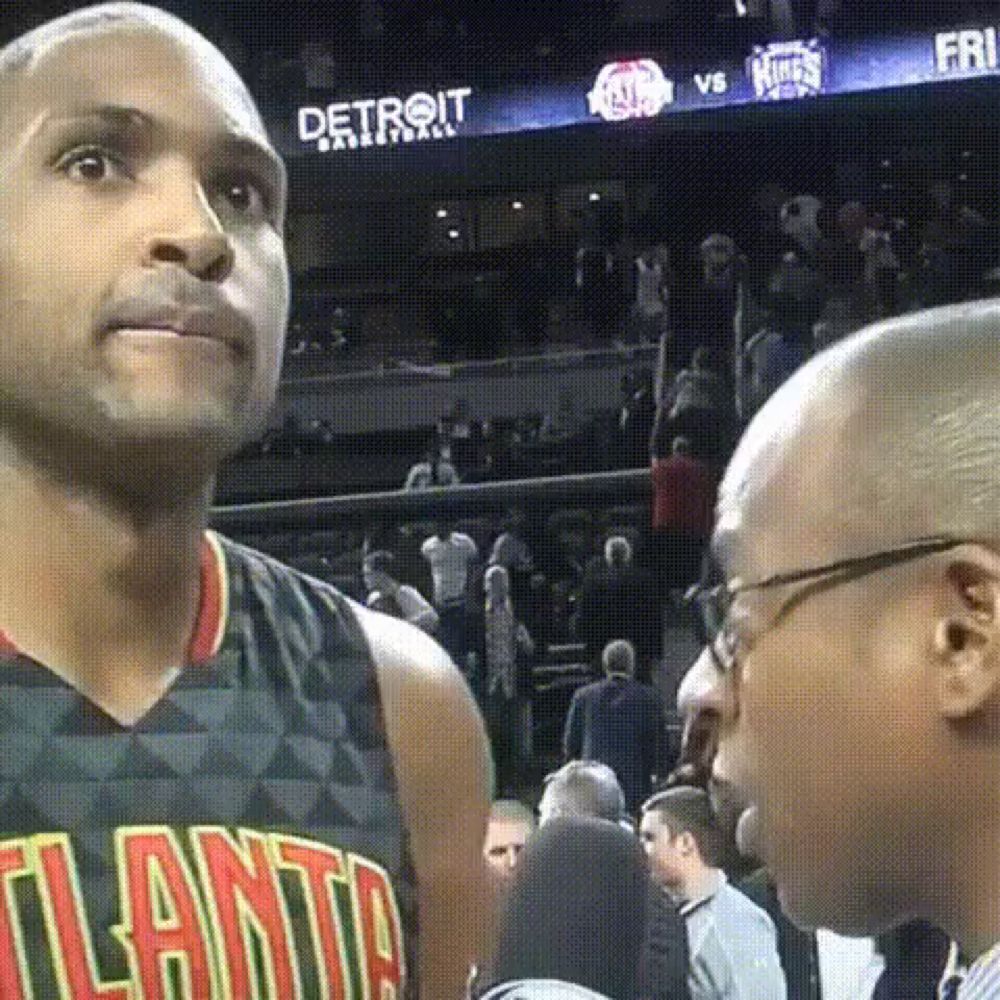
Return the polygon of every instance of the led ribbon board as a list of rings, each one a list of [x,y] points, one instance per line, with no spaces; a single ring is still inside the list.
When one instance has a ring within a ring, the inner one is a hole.
[[[624,122],[720,108],[790,102],[994,76],[999,73],[997,24],[895,37],[859,39],[804,39],[754,47],[742,61],[702,65],[664,64],[651,57],[609,62],[583,81],[545,84],[502,91],[480,91],[471,86],[433,87],[406,95],[361,96],[301,103],[294,112],[275,123],[274,132],[285,155],[348,156],[369,148],[388,148],[584,125]]]

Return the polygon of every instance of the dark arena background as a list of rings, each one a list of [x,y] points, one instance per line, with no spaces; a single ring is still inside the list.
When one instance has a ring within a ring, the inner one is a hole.
[[[661,777],[675,764],[680,728],[672,707],[678,680],[699,650],[698,626],[684,593],[698,578],[711,514],[684,504],[693,477],[714,483],[742,426],[780,382],[817,349],[880,317],[993,294],[1000,283],[997,140],[999,4],[885,0],[482,0],[374,0],[199,3],[160,3],[196,25],[222,48],[249,82],[291,175],[287,240],[294,292],[279,398],[268,432],[227,463],[219,480],[213,521],[220,530],[368,601],[362,562],[383,551],[393,578],[436,600],[423,544],[444,522],[476,543],[462,586],[461,623],[444,638],[478,697],[485,693],[484,574],[492,558],[513,570],[515,611],[534,641],[528,657],[531,736],[500,791],[535,803],[542,775],[561,763],[561,728],[572,691],[600,674],[600,652],[609,640],[626,637],[638,649],[638,673],[661,689],[666,707]],[[78,5],[35,1],[0,11],[3,40]],[[604,559],[607,540],[627,538],[633,555],[624,569]],[[690,445],[680,480],[670,458],[678,436]]]

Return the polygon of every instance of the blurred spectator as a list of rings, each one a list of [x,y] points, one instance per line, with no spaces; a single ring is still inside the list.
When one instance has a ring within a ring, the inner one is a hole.
[[[430,566],[433,585],[433,603],[440,617],[439,640],[459,667],[465,667],[465,656],[469,648],[466,608],[466,595],[471,565],[478,557],[478,547],[469,535],[453,530],[447,521],[440,524],[435,534],[426,538],[421,547],[421,554]]]
[[[534,652],[534,643],[524,624],[517,620],[510,596],[507,569],[495,564],[487,570],[484,580],[485,597],[484,612],[484,710],[494,755],[498,791],[503,792],[510,788],[532,758],[531,734],[532,730],[531,697],[532,689],[531,658]]]
[[[543,780],[543,792],[538,807],[539,826],[559,817],[589,817],[617,823],[626,815],[624,795],[613,771],[607,765],[593,761],[571,761],[558,770],[547,775]]]
[[[582,428],[583,422],[577,410],[575,389],[568,387],[564,387],[559,391],[557,407],[554,411],[549,411],[544,414],[538,433],[538,440],[547,442],[566,441],[575,436]]]
[[[808,357],[812,347],[813,325],[816,320],[808,321],[800,303],[791,295],[775,294],[772,298],[772,307],[769,315],[760,327],[742,344],[737,357],[737,376],[736,393],[737,409],[740,420],[746,423],[778,387],[792,375]]]
[[[516,507],[507,511],[500,525],[501,530],[494,541],[488,561],[488,565],[501,565],[507,570],[510,578],[511,594],[515,609],[519,616],[527,614],[531,591],[531,578],[535,569],[533,555],[523,536],[524,512]]]
[[[519,255],[513,266],[510,277],[514,309],[514,323],[525,347],[529,353],[537,353],[543,349],[547,322],[547,294],[549,283],[548,267],[543,245],[536,243]]]
[[[788,238],[782,230],[780,216],[782,206],[788,201],[788,193],[779,185],[770,182],[757,190],[751,201],[751,226],[743,244],[747,254],[747,277],[753,296],[760,297],[772,271],[788,247]]]
[[[705,462],[692,456],[690,440],[682,436],[674,438],[668,450],[666,434],[653,438],[651,470],[653,493],[651,527],[651,569],[667,588],[683,588],[698,579],[704,550],[712,529],[719,476]]]
[[[526,805],[515,799],[500,799],[492,803],[483,851],[484,857],[499,886],[509,885],[525,844],[536,827],[534,814]]]
[[[657,343],[669,327],[669,306],[671,291],[675,278],[671,263],[670,249],[665,243],[659,243],[644,250],[636,260],[636,297],[631,309],[630,322],[631,338],[642,343]]]
[[[604,679],[577,689],[574,693],[565,722],[563,736],[563,755],[566,760],[582,759],[599,761],[611,767],[623,791],[627,811],[633,815],[649,794],[657,775],[664,772],[665,717],[663,700],[656,689],[635,680],[636,656],[634,647],[627,640],[615,640],[607,645],[603,652]]]
[[[929,214],[920,234],[920,240],[923,245],[934,248],[946,248],[967,245],[976,234],[986,224],[982,215],[957,198],[952,184],[946,180],[939,180],[932,184],[928,191]]]
[[[802,194],[789,199],[781,208],[779,217],[782,232],[795,244],[797,257],[807,265],[816,270],[822,253],[823,236],[819,220],[823,205],[821,200],[812,195]]]
[[[645,464],[649,438],[657,409],[653,394],[652,377],[650,372],[644,370],[625,374],[622,379],[621,387],[623,400],[618,416],[619,454],[618,459],[621,468],[634,468]]]
[[[442,457],[436,447],[426,451],[421,461],[416,463],[410,468],[403,486],[403,490],[417,490],[456,485],[461,481],[453,464]]]
[[[584,642],[591,662],[597,662],[607,644],[614,639],[628,638],[642,657],[658,657],[662,640],[662,622],[657,603],[650,601],[650,595],[655,594],[656,582],[650,573],[640,569],[634,564],[632,546],[623,536],[614,536],[606,541],[603,560],[585,574],[574,619],[574,630],[579,641]]]
[[[692,1000],[785,1000],[788,993],[777,950],[776,928],[768,914],[730,884],[718,863],[722,853],[722,838],[706,791],[679,786],[654,796],[643,805],[640,835],[649,859],[654,879],[676,901],[687,924],[690,955],[688,982]]]
[[[368,554],[363,560],[362,575],[367,592],[367,606],[405,620],[430,634],[436,634],[440,618],[432,606],[414,586],[398,582],[390,573],[396,558],[390,551],[377,550]]]
[[[898,311],[901,264],[892,244],[892,238],[884,217],[876,215],[865,228],[859,243],[860,250],[864,257],[864,283],[874,305],[875,314],[879,317],[894,315]]]
[[[699,274],[696,280],[681,284],[672,300],[669,335],[661,339],[661,367],[666,371],[676,372],[686,363],[695,349],[702,346],[708,349],[712,366],[723,372],[730,369],[733,349],[734,318],[736,313],[740,256],[733,238],[720,232],[708,236],[699,247]]]
[[[470,417],[468,401],[462,397],[456,401],[450,413],[439,422],[438,429],[441,450],[453,464],[460,477],[464,479],[468,473],[478,468],[482,461],[483,441],[483,432],[481,424]]]
[[[828,299],[819,318],[813,325],[812,347],[814,351],[821,350],[863,327],[868,320],[865,295],[862,289],[855,288],[834,292]]]
[[[666,392],[654,420],[653,437],[662,441],[680,435],[686,436],[692,445],[692,451],[699,457],[719,460],[731,420],[732,404],[731,393],[721,375],[711,367],[711,355],[707,348],[699,347],[693,353],[689,366],[678,372],[671,386]]]

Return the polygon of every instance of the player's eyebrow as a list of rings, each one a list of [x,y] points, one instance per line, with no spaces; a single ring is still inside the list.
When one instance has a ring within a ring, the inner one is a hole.
[[[124,105],[104,104],[70,108],[66,113],[49,117],[42,123],[43,127],[70,126],[81,123],[93,122],[113,132],[122,134],[137,133],[151,135],[163,135],[167,130],[166,124],[141,109]],[[282,160],[267,146],[247,133],[236,129],[223,131],[208,136],[208,146],[216,149],[223,159],[235,163],[250,163],[265,176],[278,193],[286,188],[286,169]]]

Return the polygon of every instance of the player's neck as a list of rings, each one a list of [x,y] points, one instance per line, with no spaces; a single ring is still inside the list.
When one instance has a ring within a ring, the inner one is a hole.
[[[200,545],[207,518],[211,482],[171,506],[134,505],[106,502],[98,492],[76,491],[30,467],[0,461],[0,626],[20,650],[48,666],[120,718],[142,714],[143,691],[155,692],[158,680],[182,663],[198,607]]]

